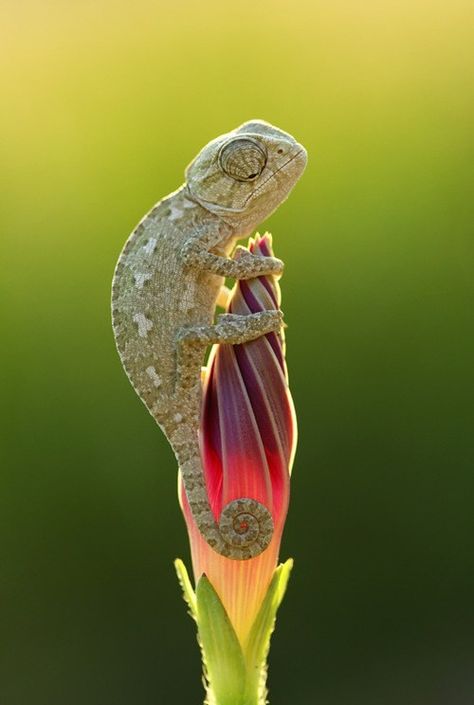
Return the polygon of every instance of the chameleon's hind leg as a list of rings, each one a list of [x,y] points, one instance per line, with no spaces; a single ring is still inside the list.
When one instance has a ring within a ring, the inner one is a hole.
[[[178,345],[188,342],[199,343],[205,346],[216,343],[239,344],[247,342],[273,331],[277,331],[283,326],[283,313],[279,310],[267,310],[247,315],[242,315],[229,313],[219,314],[217,324],[184,326],[178,331]]]
[[[280,330],[283,324],[283,313],[279,310],[267,310],[247,315],[229,314],[229,313],[218,315],[217,324],[185,326],[179,330],[177,344],[176,399],[183,399],[196,384],[196,369],[199,369],[205,349],[212,344],[241,344],[258,338],[268,333]]]

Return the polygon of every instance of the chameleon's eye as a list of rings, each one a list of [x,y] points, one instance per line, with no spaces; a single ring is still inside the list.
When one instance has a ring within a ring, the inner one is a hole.
[[[225,144],[224,144],[219,154],[219,163],[224,173],[238,181],[252,181],[258,177],[262,172],[266,164],[267,156],[263,147],[255,141],[248,138],[237,138]]]

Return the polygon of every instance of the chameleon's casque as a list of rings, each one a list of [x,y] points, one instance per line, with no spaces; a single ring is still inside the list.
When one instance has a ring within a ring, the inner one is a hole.
[[[223,314],[213,323],[216,304],[224,302],[227,292],[224,283],[225,277],[242,279],[282,273],[283,263],[276,258],[257,256],[239,247],[233,260],[228,258],[237,240],[246,236],[286,198],[306,167],[306,151],[292,136],[263,121],[253,120],[207,144],[186,169],[186,182],[176,191],[158,202],[140,222],[124,246],[115,270],[112,294],[113,327],[120,358],[134,388],[166,435],[176,455],[189,503],[197,525],[207,542],[219,553],[232,559],[248,559],[261,553],[269,544],[273,531],[272,517],[267,508],[252,498],[237,497],[225,507],[217,521],[210,508],[205,485],[198,438],[201,409],[201,368],[207,347],[214,343],[242,343],[280,329],[283,319],[280,311],[266,311],[246,316]]]

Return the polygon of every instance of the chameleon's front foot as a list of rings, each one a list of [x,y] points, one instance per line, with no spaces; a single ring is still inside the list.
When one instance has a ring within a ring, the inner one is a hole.
[[[184,269],[189,271],[193,269],[206,270],[220,276],[233,278],[239,280],[271,275],[278,276],[282,274],[284,266],[282,261],[274,257],[254,254],[239,246],[235,251],[233,259],[229,259],[207,250],[201,242],[193,239],[186,243],[183,247],[180,254]]]
[[[284,269],[284,265],[283,261],[275,257],[258,255],[251,252],[247,249],[241,246],[237,246],[234,253],[234,261],[238,262],[242,269],[239,279],[246,279],[253,278],[257,276],[281,276]]]

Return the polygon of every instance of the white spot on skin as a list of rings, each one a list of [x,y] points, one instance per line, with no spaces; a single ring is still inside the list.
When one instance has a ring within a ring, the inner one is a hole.
[[[150,238],[147,242],[143,247],[143,249],[146,255],[151,255],[155,251],[157,243],[157,239],[155,238]]]
[[[146,372],[152,381],[154,386],[157,388],[161,386],[162,382],[161,378],[158,375],[154,367],[150,366],[146,368]]]
[[[137,273],[132,276],[134,276],[135,284],[138,289],[142,289],[145,283],[153,277],[150,273]]]
[[[180,423],[183,419],[183,417],[180,413],[176,413],[174,416],[174,419],[176,423]]]
[[[183,210],[184,209],[188,210],[189,209],[195,208],[197,204],[185,198],[176,206],[173,202],[170,207],[171,209],[169,216],[168,216],[170,221],[174,221],[179,219],[184,215]]]
[[[183,211],[179,208],[173,204],[171,206],[171,211],[169,216],[169,220],[172,221],[179,219],[183,215]]]
[[[133,315],[133,322],[137,323],[138,329],[138,333],[140,337],[147,337],[148,331],[152,329],[153,325],[152,321],[146,318],[146,316],[142,313],[138,313]]]

